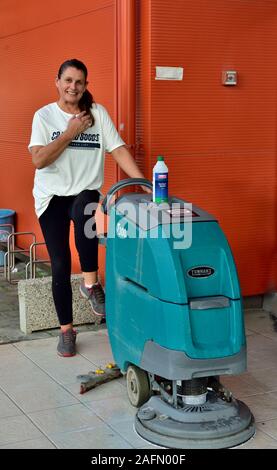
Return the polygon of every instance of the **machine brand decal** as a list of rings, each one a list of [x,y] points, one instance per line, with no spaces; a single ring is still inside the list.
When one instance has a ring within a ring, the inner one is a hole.
[[[203,278],[208,277],[214,274],[215,273],[215,269],[211,267],[207,266],[197,266],[192,268],[187,271],[187,275],[193,278]]]
[[[116,232],[118,236],[118,237],[123,239],[127,238],[127,232],[126,228],[123,227],[119,221],[116,226]]]

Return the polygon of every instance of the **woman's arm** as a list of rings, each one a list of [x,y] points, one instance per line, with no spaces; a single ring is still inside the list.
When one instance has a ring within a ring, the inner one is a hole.
[[[132,156],[125,146],[120,146],[111,152],[111,154],[120,167],[129,177],[134,178],[145,178],[142,172],[141,172]]]
[[[91,117],[87,115],[85,110],[77,116],[73,116],[69,121],[67,129],[56,139],[52,142],[44,146],[35,146],[31,147],[30,151],[32,155],[32,159],[33,163],[37,169],[41,169],[48,166],[58,159],[61,154],[67,147],[77,134],[83,132],[90,127],[91,123]]]
[[[114,149],[111,153],[113,157],[120,167],[129,177],[134,178],[145,178],[145,177],[138,167],[134,159],[130,153],[125,146],[121,146]],[[149,193],[153,192],[147,187],[142,185],[142,189],[148,193]]]
[[[52,142],[45,146],[35,146],[31,147],[30,151],[32,155],[32,161],[36,168],[41,169],[46,167],[53,163],[57,159],[70,143],[72,140],[65,132]]]

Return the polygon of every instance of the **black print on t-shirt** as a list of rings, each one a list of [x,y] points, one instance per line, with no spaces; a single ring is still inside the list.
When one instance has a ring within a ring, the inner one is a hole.
[[[77,135],[73,141],[72,140],[68,147],[75,148],[85,148],[83,149],[92,148],[99,148],[101,147],[99,142],[100,138],[100,134],[90,134],[82,133]],[[59,137],[62,133],[61,131],[54,131],[52,134],[51,139],[52,141]]]

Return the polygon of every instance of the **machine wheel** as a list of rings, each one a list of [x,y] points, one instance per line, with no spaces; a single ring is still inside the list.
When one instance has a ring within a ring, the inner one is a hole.
[[[148,377],[147,373],[141,369],[133,365],[128,367],[126,381],[127,379],[127,389],[128,397],[131,403],[135,407],[139,407],[147,401],[150,397],[150,389]]]

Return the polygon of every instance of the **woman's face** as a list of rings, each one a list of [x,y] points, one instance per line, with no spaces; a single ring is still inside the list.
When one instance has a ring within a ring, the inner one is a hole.
[[[79,70],[74,67],[68,67],[62,74],[60,78],[56,78],[56,85],[60,96],[60,100],[65,103],[69,104],[74,105],[78,104],[85,90],[86,90],[87,84],[83,70]]]

